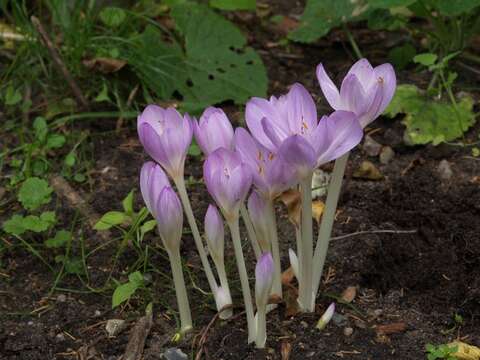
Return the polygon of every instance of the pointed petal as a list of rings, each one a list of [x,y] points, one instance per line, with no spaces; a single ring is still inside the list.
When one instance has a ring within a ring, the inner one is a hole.
[[[365,91],[374,84],[375,80],[375,76],[373,68],[367,59],[360,59],[351,67],[346,76],[347,77],[352,74],[355,75]]]
[[[281,156],[287,164],[291,166],[293,171],[298,175],[299,179],[303,178],[315,168],[316,164],[316,154],[313,148],[306,139],[299,135],[292,135],[284,141],[279,149],[278,156]]]
[[[156,205],[156,218],[158,225],[158,229],[164,245],[169,251],[176,251],[180,245],[181,238],[183,230],[183,212],[181,203],[177,195],[171,187],[165,187],[160,194],[159,199]]]
[[[365,113],[370,102],[366,97],[366,94],[358,78],[354,74],[350,74],[343,80],[340,91],[340,96],[342,100],[342,110],[351,111],[358,115]]]
[[[253,98],[247,102],[245,112],[245,117],[247,126],[254,138],[258,141],[264,146],[268,148],[275,148],[271,141],[268,137],[264,132],[262,124],[262,119],[264,118],[275,119],[275,110],[271,103],[267,100],[260,98]]]
[[[289,124],[290,134],[305,134],[311,131],[316,127],[317,121],[317,112],[315,104],[312,97],[302,84],[295,83],[287,95],[288,122]]]
[[[341,104],[340,95],[338,89],[330,78],[327,74],[321,62],[317,67],[316,72],[317,78],[320,85],[322,91],[327,101],[333,109],[337,110],[341,108]]]
[[[379,85],[383,90],[383,97],[378,111],[377,116],[381,114],[385,109],[388,105],[392,99],[395,92],[396,86],[396,77],[394,69],[390,63],[386,63],[381,65],[374,68],[374,72]]]
[[[282,142],[288,135],[279,128],[274,125],[272,120],[264,117],[261,121],[262,128],[264,133],[268,138],[271,144],[272,144],[268,149],[273,152],[276,152],[278,148]]]

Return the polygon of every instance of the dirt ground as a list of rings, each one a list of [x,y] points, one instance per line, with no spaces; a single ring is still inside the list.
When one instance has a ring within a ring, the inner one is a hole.
[[[199,339],[204,334],[203,358],[216,360],[257,359],[425,359],[425,343],[444,343],[460,338],[471,344],[480,344],[480,171],[480,160],[470,157],[470,149],[452,145],[408,147],[402,143],[403,126],[399,120],[378,119],[368,130],[377,142],[394,150],[395,157],[386,165],[367,155],[361,146],[353,152],[348,167],[333,236],[340,236],[362,231],[367,232],[332,241],[326,265],[328,275],[321,286],[315,314],[288,316],[288,306],[281,304],[269,314],[267,348],[261,352],[246,344],[246,321],[239,308],[232,320],[215,322],[205,330],[215,314],[213,300],[197,289],[207,289],[192,238],[185,237],[182,252],[196,284],[189,286],[195,329],[191,336],[179,343],[172,343],[176,322],[171,309],[175,307],[175,296],[170,284],[159,274],[152,274],[151,291],[154,308],[153,325],[145,347],[144,359],[158,359],[166,348],[179,347],[192,358],[199,350]],[[146,303],[138,296],[127,305],[111,311],[111,293],[88,291],[77,277],[68,277],[60,286],[66,290],[48,294],[54,280],[44,265],[19,246],[4,259],[7,279],[0,279],[0,358],[5,360],[24,359],[117,359],[125,350],[131,329],[142,313]],[[354,60],[346,54],[342,34],[334,32],[313,46],[292,45],[290,53],[271,45],[283,36],[280,32],[250,16],[231,15],[236,22],[250,32],[251,44],[259,50],[268,68],[272,93],[280,94],[294,81],[300,81],[317,96],[319,113],[329,110],[321,97],[314,70],[318,62],[323,61],[336,80],[340,79]],[[118,136],[95,136],[93,145],[96,156],[93,190],[86,198],[94,210],[100,214],[120,207],[121,200],[138,182],[139,169],[145,159],[133,126]],[[385,61],[386,49],[402,40],[401,36],[372,33],[359,28],[356,33],[361,47],[375,65]],[[119,243],[110,243],[89,258],[90,287],[100,289],[113,267],[112,259]],[[337,305],[338,316],[322,332],[315,328],[316,322],[327,306],[349,286],[355,286],[358,293],[351,305]],[[284,270],[288,267],[287,249],[295,243],[293,228],[289,223],[282,205],[278,204],[281,215],[279,228]],[[197,217],[202,220],[210,199],[202,184],[189,188]],[[371,161],[385,177],[376,181],[353,178],[352,174],[364,160]],[[115,338],[109,338],[105,331],[105,321],[114,318],[127,319],[129,326]],[[126,280],[125,271],[134,259],[135,252],[128,248],[113,270],[114,278]],[[398,73],[399,83],[424,84],[425,79],[412,71]],[[85,224],[83,230],[88,246],[93,247],[105,241]],[[201,176],[201,163],[197,160],[189,160],[186,171],[199,181]],[[453,176],[443,180],[438,165],[443,159],[449,162]],[[226,109],[233,120],[241,123],[241,108],[229,104]],[[237,304],[241,303],[236,271],[231,265],[234,296]],[[66,222],[74,213],[69,204],[58,198]],[[155,254],[150,259],[168,274],[168,265],[162,256]],[[226,258],[233,264],[233,249],[227,240]],[[467,140],[477,140],[478,126],[467,133]],[[159,241],[153,235],[144,240],[153,246]],[[463,324],[454,323],[455,314],[463,316]],[[91,190],[86,186],[75,189],[85,194]],[[379,230],[391,230],[399,233],[372,233]],[[246,246],[247,258],[253,259],[252,251]]]

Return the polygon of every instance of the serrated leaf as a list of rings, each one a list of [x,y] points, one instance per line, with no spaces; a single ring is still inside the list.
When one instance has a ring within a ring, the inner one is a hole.
[[[36,177],[31,177],[24,181],[20,189],[18,196],[18,200],[22,203],[23,207],[29,210],[35,210],[40,206],[49,203],[51,199],[51,194],[54,190],[49,186],[47,181]]]
[[[50,227],[51,223],[37,216],[33,215],[29,215],[24,218],[23,222],[23,226],[24,226],[26,230],[32,231],[37,233],[45,231]]]
[[[125,10],[122,9],[117,7],[106,7],[104,8],[103,8],[99,15],[102,22],[107,26],[112,28],[117,27],[123,23],[126,18],[126,14]]]
[[[134,213],[133,208],[133,203],[134,189],[132,189],[129,193],[122,201],[122,205],[125,213],[128,214],[132,214]]]
[[[213,7],[223,10],[255,10],[256,8],[256,0],[210,0],[209,4],[212,8]]]
[[[36,117],[33,123],[33,127],[35,131],[35,136],[37,140],[43,143],[45,141],[48,131],[48,129],[46,121],[43,117]]]
[[[436,61],[438,57],[436,54],[430,53],[421,53],[423,54],[419,54],[413,57],[413,61],[416,63],[423,64],[421,65],[428,66],[433,65]]]
[[[49,149],[53,149],[60,148],[64,145],[66,140],[64,136],[60,134],[53,134],[49,136],[48,135],[46,146]]]
[[[42,221],[48,222],[50,226],[55,224],[56,222],[56,215],[54,211],[46,211],[42,213],[41,213],[40,217]]]
[[[236,26],[204,5],[193,3],[186,3],[174,6],[171,14],[179,30],[185,36],[186,68],[188,77],[181,90],[185,97],[185,102],[195,104],[206,104],[219,103],[226,100],[232,100],[236,103],[243,103],[253,96],[266,96],[267,80],[266,71],[261,59],[253,49],[246,46],[246,39]]]
[[[109,229],[114,226],[122,224],[127,218],[127,216],[125,213],[117,211],[110,211],[103,215],[101,219],[95,224],[94,229],[97,230],[105,230]]]
[[[401,113],[405,114],[403,121],[406,127],[405,137],[407,141],[413,144],[425,144],[430,142],[436,145],[442,142],[454,140],[459,137],[475,123],[476,119],[473,111],[473,99],[467,96],[458,101],[456,109],[451,103],[434,101],[425,97],[415,85],[399,85],[392,101],[386,110],[385,115],[393,117]]]
[[[71,232],[64,230],[59,230],[55,235],[55,237],[47,239],[45,242],[45,246],[48,248],[58,248],[62,247],[67,244],[71,237]]]
[[[24,217],[20,215],[13,215],[12,217],[4,222],[2,227],[5,232],[10,234],[19,235],[23,234],[27,229],[25,228],[24,223]]]

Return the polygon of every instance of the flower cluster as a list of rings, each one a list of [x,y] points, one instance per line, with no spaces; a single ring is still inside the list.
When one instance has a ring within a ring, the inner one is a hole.
[[[283,192],[290,189],[300,189],[302,202],[301,220],[297,227],[297,250],[289,249],[289,258],[299,285],[298,303],[303,311],[312,312],[314,307],[348,154],[362,140],[364,128],[381,114],[393,97],[396,85],[395,72],[389,63],[373,68],[367,60],[363,59],[354,64],[343,80],[339,91],[328,76],[322,64],[317,66],[317,76],[322,92],[334,111],[319,118],[313,98],[301,84],[293,84],[287,94],[269,99],[253,98],[246,104],[245,117],[247,128],[234,128],[222,109],[211,107],[207,108],[198,121],[187,114],[182,115],[174,108],[164,109],[155,105],[148,106],[138,118],[138,133],[143,147],[156,163],[148,162],[142,167],[140,179],[141,191],[147,208],[157,221],[160,237],[170,258],[180,314],[182,332],[191,328],[191,314],[181,266],[180,251],[184,212],[188,219],[201,261],[221,318],[232,316],[232,301],[224,259],[224,223],[229,227],[240,279],[248,326],[248,340],[263,348],[266,340],[266,317],[270,295],[282,296],[280,254],[274,201]],[[205,185],[215,204],[209,206],[204,222],[204,236],[216,273],[212,269],[193,213],[184,182],[184,164],[193,136],[206,158],[202,168]],[[336,161],[315,249],[313,245],[311,180],[315,169],[332,160]],[[241,240],[239,223],[240,219],[244,222],[257,259],[255,271],[255,301],[253,301]],[[172,188],[168,176],[174,182],[176,191]]]

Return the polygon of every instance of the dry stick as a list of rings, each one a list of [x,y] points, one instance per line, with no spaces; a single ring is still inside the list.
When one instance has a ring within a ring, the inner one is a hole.
[[[38,18],[32,15],[31,20],[33,25],[40,35],[43,42],[48,49],[52,58],[54,62],[62,73],[65,79],[71,88],[75,96],[80,107],[81,107],[87,110],[89,106],[87,101],[83,95],[80,89],[76,83],[62,60],[58,51],[46,32],[43,26]]]
[[[127,100],[126,105],[126,109],[127,109],[131,106],[134,99],[139,89],[139,85],[138,83],[130,93]],[[125,120],[123,115],[122,115],[117,119],[116,126],[116,131],[118,134],[121,130],[122,129],[124,120]]]
[[[416,229],[412,230],[380,230],[360,231],[356,232],[339,236],[335,237],[331,237],[330,241],[343,239],[355,236],[367,234],[380,234],[384,233],[389,234],[411,234],[416,233],[419,231]]]

